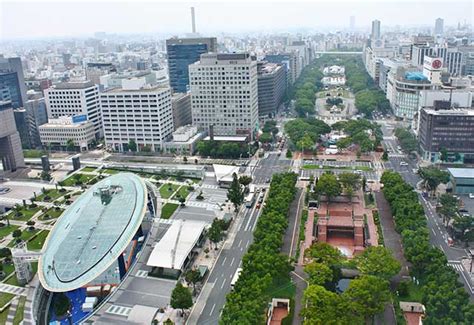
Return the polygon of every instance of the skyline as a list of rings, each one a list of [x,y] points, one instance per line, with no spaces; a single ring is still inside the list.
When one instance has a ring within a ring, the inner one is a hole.
[[[425,27],[434,28],[435,19],[439,17],[443,18],[446,26],[455,26],[458,22],[473,24],[473,6],[471,1],[456,1],[456,5],[443,1],[382,1],[376,2],[368,0],[362,2],[348,1],[318,1],[314,3],[299,0],[296,5],[281,0],[271,4],[266,0],[260,0],[256,2],[245,1],[229,3],[222,3],[214,1],[195,1],[161,2],[140,1],[136,3],[128,3],[103,0],[97,3],[89,1],[78,2],[73,0],[64,2],[50,1],[21,1],[5,1],[0,4],[0,41],[24,39],[79,37],[90,37],[96,32],[102,32],[120,34],[137,34],[180,35],[191,32],[190,6],[195,6],[197,31],[204,35],[216,35],[224,31],[230,33],[261,31],[265,33],[302,29],[317,29],[322,30],[348,28],[350,16],[355,16],[356,29],[367,30],[372,20],[377,19],[381,21],[382,31],[388,26]],[[73,11],[75,19],[63,19]]]

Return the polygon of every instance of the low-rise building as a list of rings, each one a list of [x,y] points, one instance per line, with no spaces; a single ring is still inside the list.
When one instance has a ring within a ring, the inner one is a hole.
[[[63,149],[67,147],[70,141],[73,141],[75,147],[86,151],[95,140],[95,131],[94,124],[84,116],[68,117],[67,116],[56,119],[50,119],[48,123],[39,126],[39,133],[43,146],[52,148]]]
[[[182,155],[190,155],[195,153],[197,149],[197,142],[205,137],[205,132],[199,132],[197,126],[187,125],[179,128],[172,134],[172,140],[164,143],[164,151],[168,153],[176,153]]]
[[[452,189],[453,193],[458,194],[465,194],[474,193],[474,168],[447,168],[450,175],[450,180],[452,185]]]

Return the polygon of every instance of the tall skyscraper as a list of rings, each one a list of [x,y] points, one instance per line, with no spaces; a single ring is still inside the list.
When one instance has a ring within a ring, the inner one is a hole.
[[[354,31],[355,27],[355,16],[350,16],[350,22],[349,27],[351,31]]]
[[[17,57],[11,58],[5,58],[0,55],[0,89],[8,89],[9,95],[11,102],[14,109],[21,107],[23,107],[27,99],[26,92],[26,87],[22,65],[21,59]]]
[[[192,27],[192,32],[194,35],[197,31],[196,32],[195,16],[195,11],[194,7],[191,7],[191,11]]]
[[[206,131],[212,127],[214,135],[230,136],[245,135],[252,139],[258,128],[258,89],[257,62],[247,53],[239,54],[202,54],[200,61],[189,66],[189,72],[191,95],[193,124]]]
[[[209,52],[217,52],[217,39],[213,37],[211,38],[173,38],[166,41],[168,60],[168,65],[170,85],[175,92],[186,92],[189,87],[189,75],[188,66],[200,60],[200,55]]]
[[[84,115],[94,124],[97,138],[102,137],[102,126],[99,101],[99,86],[90,81],[85,81],[83,82],[75,82],[61,83],[45,90],[45,97],[49,118],[58,118],[64,116],[71,116]]]
[[[0,101],[0,175],[2,175],[4,171],[14,171],[19,167],[23,167],[25,166],[20,137],[17,130],[11,102],[4,101]]]
[[[381,31],[380,30],[381,26],[381,22],[378,20],[373,20],[372,22],[371,35],[371,39],[373,40],[380,39],[381,35]]]
[[[442,18],[438,18],[435,20],[435,24],[434,33],[436,35],[442,35],[444,30],[444,20]]]

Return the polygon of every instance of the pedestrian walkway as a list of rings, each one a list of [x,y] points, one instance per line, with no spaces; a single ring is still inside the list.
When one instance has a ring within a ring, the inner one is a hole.
[[[455,270],[459,272],[464,272],[464,268],[462,264],[460,263],[462,262],[450,262],[446,264],[451,267]]]
[[[19,303],[19,298],[17,297],[15,297],[11,302],[8,313],[7,318],[5,325],[13,325],[13,323],[16,313],[17,307]]]
[[[11,285],[4,283],[0,283],[0,292],[12,294],[16,295],[27,296],[27,289],[22,287]]]

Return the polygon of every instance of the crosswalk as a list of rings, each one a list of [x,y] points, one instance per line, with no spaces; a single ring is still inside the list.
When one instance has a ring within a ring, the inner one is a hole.
[[[16,295],[20,295],[25,296],[27,295],[27,289],[22,287],[15,286],[3,283],[1,283],[0,286],[0,292],[8,293]]]
[[[106,313],[112,314],[120,316],[124,316],[127,317],[130,313],[132,309],[133,308],[123,306],[113,305],[106,310]]]
[[[218,185],[208,184],[203,184],[199,187],[206,189],[219,189],[220,187]]]
[[[137,277],[146,278],[148,275],[148,271],[143,270],[139,270],[139,272],[138,270],[135,276]]]
[[[451,267],[456,271],[460,272],[464,272],[464,269],[460,262],[454,262],[456,263],[451,262],[447,264],[447,265]]]

